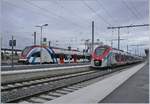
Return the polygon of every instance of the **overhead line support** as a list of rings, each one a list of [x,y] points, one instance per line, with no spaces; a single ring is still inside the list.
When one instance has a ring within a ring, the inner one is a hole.
[[[131,25],[121,26],[111,27],[107,27],[107,29],[118,29],[118,50],[120,50],[120,29],[123,28],[138,27],[147,26],[149,26],[149,24],[143,24],[141,25]]]

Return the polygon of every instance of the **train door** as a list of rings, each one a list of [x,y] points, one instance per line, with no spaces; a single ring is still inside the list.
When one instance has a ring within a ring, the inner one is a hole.
[[[74,63],[77,63],[77,55],[75,54],[73,55]]]
[[[111,66],[111,62],[112,58],[111,60],[112,55],[112,51],[111,53],[110,51],[107,57],[107,67],[110,67]]]
[[[42,63],[53,63],[53,59],[54,60],[53,58],[52,60],[51,53],[49,53],[46,49],[42,49],[42,53],[41,56],[42,54],[41,60],[42,58]]]
[[[64,55],[62,53],[60,56],[60,64],[64,64]]]
[[[33,53],[29,59],[29,63],[33,64],[38,63],[40,63],[40,54],[41,56],[40,51],[37,52]]]

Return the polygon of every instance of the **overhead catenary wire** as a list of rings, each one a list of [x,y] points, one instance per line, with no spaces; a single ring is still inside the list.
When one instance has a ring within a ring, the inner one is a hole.
[[[38,8],[43,11],[49,13],[47,14],[53,15],[61,19],[66,21],[71,24],[81,27],[82,27],[82,26],[71,21],[67,19],[62,16],[55,13],[45,8],[43,8],[35,4],[30,1],[26,0],[24,0],[25,2],[37,8]]]
[[[64,9],[64,11],[67,11],[68,13],[70,13],[76,16],[76,17],[79,17],[80,16],[79,14],[75,13],[69,9],[67,9],[61,4],[57,0],[56,1],[53,1],[53,3],[57,4],[58,6],[60,6],[62,9]],[[86,21],[85,23],[88,23],[90,21],[85,18],[85,19],[83,19],[83,21]],[[86,19],[86,20],[85,19]],[[88,22],[87,21],[88,21]]]
[[[46,14],[45,13],[36,11],[36,12],[31,9],[29,10],[34,13],[39,14],[41,15],[41,13],[43,17],[48,18],[46,19],[52,18],[52,15]],[[6,1],[2,1],[5,2],[11,6],[20,10],[20,9],[25,10],[26,10],[26,8],[18,6],[13,3],[8,2]],[[56,21],[54,22],[59,22],[57,21]]]
[[[91,11],[97,15],[104,23],[110,26],[112,25],[103,17],[98,13],[96,13],[96,11],[91,7],[83,0],[82,0],[83,4]]]
[[[129,4],[132,5],[132,6],[134,10],[138,15],[142,20],[143,15],[142,17],[142,15],[138,10],[135,5],[134,6],[133,0],[130,0],[131,3]]]
[[[132,15],[133,16],[139,20],[140,20],[139,16],[135,13],[131,7],[129,6],[125,0],[121,0],[122,2],[130,12]]]
[[[20,9],[25,10],[27,9],[23,7],[20,7],[20,6],[13,4],[15,3],[9,3],[11,2],[3,1],[5,2],[10,5],[10,6],[14,8],[14,7],[20,10]],[[49,19],[49,17],[51,17],[53,16],[49,14],[51,13],[47,14],[46,14],[42,12],[39,13],[37,10],[36,12],[31,9],[30,10],[34,13],[36,13],[41,14],[45,17]],[[18,33],[33,33],[31,32],[23,32],[25,31],[20,32],[22,31],[18,32],[19,31],[15,32],[15,34]],[[31,6],[33,6],[32,4]],[[60,20],[60,19],[59,18],[59,20]],[[56,20],[56,22],[57,22],[57,21]],[[79,26],[78,25],[78,27],[79,27]],[[12,32],[11,31],[11,33],[12,33]],[[13,31],[13,33],[14,33],[14,32]]]
[[[116,23],[119,22],[114,19],[114,18],[108,11],[104,6],[102,0],[96,0],[97,4],[99,4],[99,8],[100,6],[111,19],[112,20]]]

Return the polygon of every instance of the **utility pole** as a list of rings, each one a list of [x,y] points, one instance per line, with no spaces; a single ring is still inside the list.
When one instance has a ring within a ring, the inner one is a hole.
[[[118,29],[118,51],[120,48],[120,29],[123,28],[138,27],[149,26],[149,24],[145,24],[141,25],[133,25],[121,26],[111,27],[107,27],[107,29]]]
[[[94,49],[94,21],[92,21],[92,53]]]
[[[49,47],[51,47],[51,41],[47,42],[49,43]]]
[[[111,46],[113,49],[113,41],[111,39]]]
[[[36,45],[36,32],[34,32],[34,45]]]
[[[128,43],[127,45],[127,54],[128,52]]]
[[[118,28],[118,50],[120,50],[120,28]]]
[[[118,41],[118,39],[114,39],[110,40],[111,42],[111,47],[113,47],[113,41]],[[126,40],[124,39],[119,39],[119,41],[122,40]]]
[[[14,67],[13,56],[14,52],[13,54],[14,50],[14,45],[13,40],[14,42],[13,37],[12,35],[12,44],[11,42],[12,46],[12,61],[11,59],[12,63],[12,69]]]

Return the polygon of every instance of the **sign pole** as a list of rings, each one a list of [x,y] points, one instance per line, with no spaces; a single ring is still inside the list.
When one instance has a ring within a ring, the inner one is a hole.
[[[36,32],[34,32],[34,45],[36,45]]]
[[[12,70],[14,66],[13,57],[13,55],[14,51],[13,53],[14,49],[14,45],[13,40],[14,42],[13,37],[12,35],[11,47],[12,45]]]

